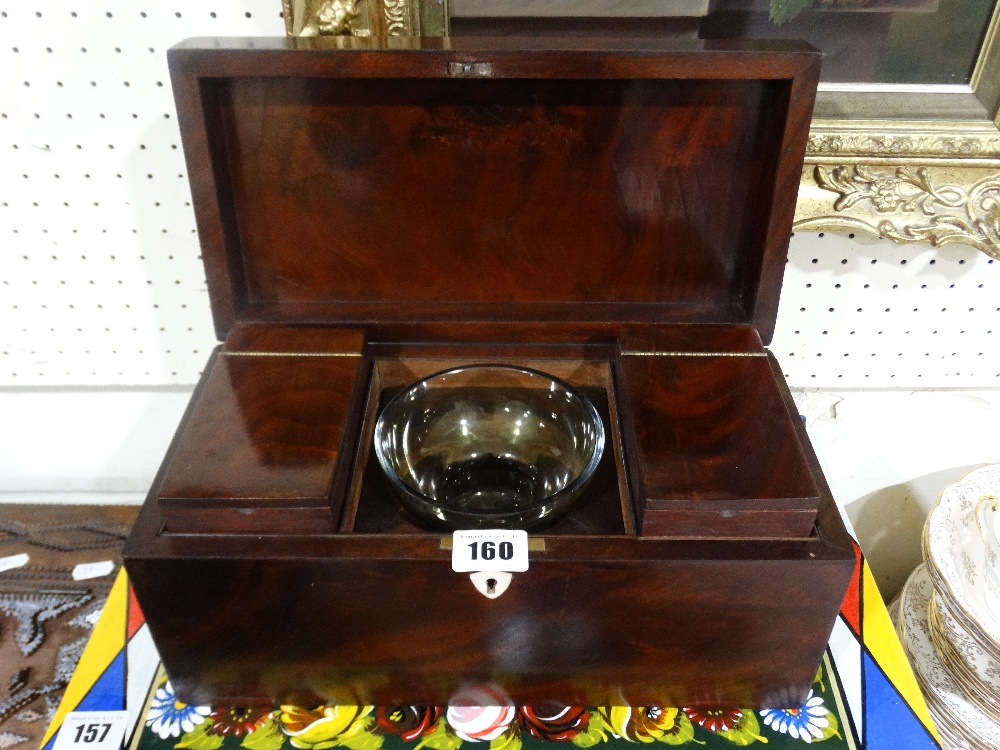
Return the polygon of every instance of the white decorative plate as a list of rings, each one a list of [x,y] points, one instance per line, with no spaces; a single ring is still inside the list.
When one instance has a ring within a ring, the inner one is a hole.
[[[936,721],[958,731],[976,748],[1000,748],[1000,724],[993,721],[966,697],[938,657],[929,633],[927,611],[934,588],[925,566],[921,565],[913,573],[903,589],[900,608],[901,626],[906,648],[919,681],[928,693],[928,702]]]
[[[961,480],[945,488],[926,521],[923,540],[924,557],[935,584],[950,613],[964,625],[966,630],[991,652],[989,656],[1000,663],[1000,623],[987,610],[983,594],[983,563],[985,555],[985,546],[977,528],[974,511],[979,498],[985,494],[1000,494],[1000,463],[973,471]]]
[[[928,608],[928,622],[931,638],[939,657],[966,696],[995,721],[1000,722],[1000,668],[951,615],[943,601],[938,600],[938,592],[935,591]]]

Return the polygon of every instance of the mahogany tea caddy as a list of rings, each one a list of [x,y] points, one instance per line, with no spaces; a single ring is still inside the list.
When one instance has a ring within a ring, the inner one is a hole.
[[[816,51],[798,43],[635,40],[392,39],[383,50],[363,38],[192,40],[170,50],[169,59],[216,329],[222,344],[212,356],[125,549],[126,566],[168,674],[181,699],[196,703],[443,705],[466,683],[492,681],[518,705],[798,706],[811,684],[855,563],[853,547],[767,343],[771,337],[819,67]],[[491,600],[450,566],[449,536],[419,528],[401,511],[373,454],[372,435],[380,408],[395,392],[436,371],[474,363],[504,363],[541,370],[583,390],[598,408],[607,433],[604,457],[578,505],[558,525],[531,539],[530,567]]]

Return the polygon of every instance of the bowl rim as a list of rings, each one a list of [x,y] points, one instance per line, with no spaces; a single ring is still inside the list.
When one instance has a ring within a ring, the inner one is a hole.
[[[426,376],[406,387],[390,399],[383,408],[376,422],[373,439],[376,457],[390,483],[410,497],[424,504],[434,506],[434,499],[417,490],[402,480],[389,463],[381,448],[386,415],[411,392],[431,381],[443,376],[471,370],[488,369],[508,370],[540,377],[563,388],[582,403],[590,415],[597,432],[593,453],[587,463],[574,479],[556,492],[546,496],[531,508],[552,502],[561,496],[575,491],[591,479],[603,456],[606,439],[606,428],[600,415],[592,401],[579,389],[562,379],[538,369],[503,363],[474,363],[445,369]],[[525,511],[478,515],[481,518],[498,520],[511,517]],[[453,511],[457,514],[468,515],[458,511]]]

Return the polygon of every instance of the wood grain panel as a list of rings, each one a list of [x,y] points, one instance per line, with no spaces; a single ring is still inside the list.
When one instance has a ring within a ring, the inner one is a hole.
[[[357,329],[322,326],[311,326],[239,325],[231,332],[224,343],[223,351],[229,353],[257,353],[272,354],[279,353],[357,356],[361,354],[365,341],[363,332]]]
[[[624,380],[634,428],[640,506],[645,506],[642,534],[695,536],[720,534],[736,537],[783,535],[809,536],[820,495],[766,356],[624,356],[623,361]]]
[[[662,542],[637,538],[546,537],[546,552],[531,553],[531,565],[498,600],[487,600],[475,590],[466,575],[454,574],[435,534],[266,537],[251,546],[238,536],[155,537],[156,509],[147,507],[126,560],[154,638],[181,699],[197,703],[349,702],[442,705],[468,680],[494,680],[518,705],[547,700],[573,705],[797,705],[811,684],[854,562],[846,536],[821,525],[816,539],[791,541]],[[254,622],[253,629],[231,627],[233,622]]]
[[[392,50],[376,50],[361,39],[218,41],[209,49],[190,44],[171,52],[171,64],[219,336],[240,320],[341,324],[407,320],[636,320],[755,323],[765,341],[771,334],[817,68],[817,55],[801,45],[640,40],[547,40],[519,41],[451,38],[446,50],[435,40],[394,40]],[[489,61],[492,76],[474,81],[448,76],[450,62]]]
[[[296,509],[308,509],[308,516],[324,528],[332,528],[330,495],[342,450],[342,439],[353,401],[360,357],[232,356],[221,354],[213,363],[158,490],[158,502],[168,510],[168,528],[179,531],[282,529],[301,532],[304,522],[289,515]],[[239,510],[214,516],[212,509]],[[283,509],[284,515],[265,510]]]

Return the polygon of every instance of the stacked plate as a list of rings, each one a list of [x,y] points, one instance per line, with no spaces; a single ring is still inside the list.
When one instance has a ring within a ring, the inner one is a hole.
[[[942,738],[952,748],[1000,748],[1000,622],[988,611],[983,594],[985,546],[976,524],[975,509],[981,496],[1000,493],[1000,464],[977,470],[945,489],[927,519],[922,540],[924,563],[913,574],[902,591],[897,627]]]

